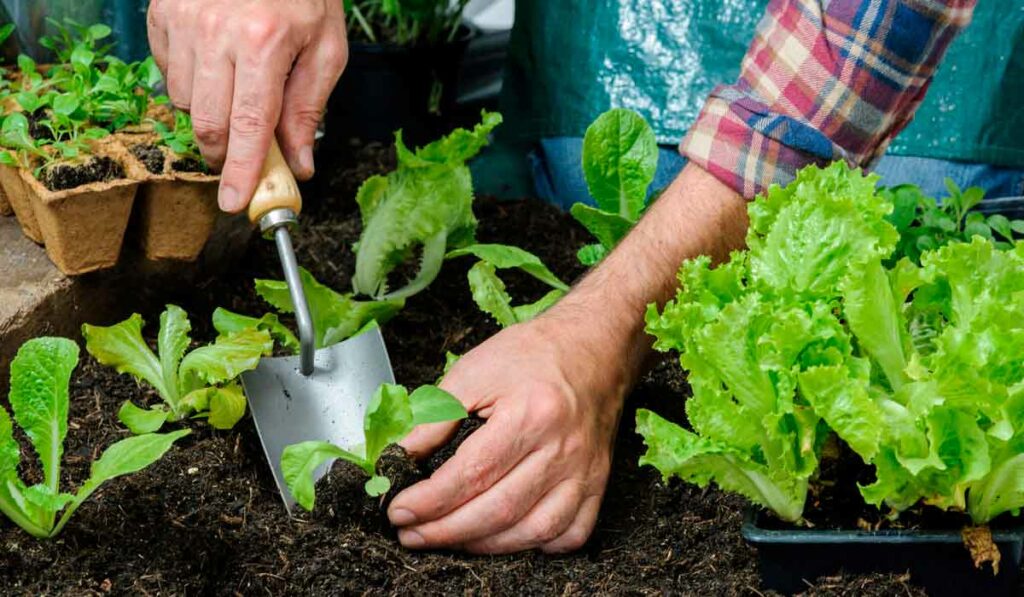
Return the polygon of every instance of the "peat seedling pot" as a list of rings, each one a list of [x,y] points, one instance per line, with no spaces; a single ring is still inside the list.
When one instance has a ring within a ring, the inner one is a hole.
[[[136,218],[131,225],[147,260],[195,261],[204,249],[218,216],[217,196],[219,177],[181,167],[183,160],[165,147],[155,145],[156,135],[123,135],[122,139],[129,149],[143,178],[136,201]],[[140,156],[146,156],[139,149],[148,153],[151,159],[143,163]]]
[[[0,185],[11,210],[16,216],[23,233],[34,242],[39,243],[43,242],[42,234],[35,216],[26,186],[22,180],[19,169],[12,166],[0,165]]]
[[[24,214],[10,186],[5,185],[20,222],[30,238],[26,217],[37,226],[48,255],[61,271],[68,275],[77,275],[113,266],[117,263],[139,182],[132,173],[133,166],[130,155],[118,141],[109,138],[94,142],[92,156],[110,158],[125,170],[125,177],[103,182],[94,182],[59,191],[52,191],[37,179],[30,170],[16,169],[21,189],[27,197],[28,212]]]
[[[366,141],[390,142],[396,130],[402,129],[407,144],[422,144],[443,133],[444,117],[452,112],[456,103],[460,69],[469,43],[480,32],[464,24],[453,42],[436,45],[399,46],[391,44],[351,43],[348,66],[329,100],[326,115],[326,145],[335,149],[342,146],[346,140],[354,137]]]
[[[763,587],[788,595],[806,590],[815,579],[843,571],[858,574],[877,572],[902,574],[909,572],[912,582],[923,587],[929,595],[940,596],[984,595],[988,597],[1011,596],[1017,593],[1024,546],[1024,525],[1007,529],[993,529],[992,536],[1002,555],[999,574],[995,575],[988,564],[977,570],[963,541],[960,530],[884,530],[872,531],[854,530],[782,529],[766,528],[764,511],[749,509],[741,530],[742,537],[757,549],[760,574]]]

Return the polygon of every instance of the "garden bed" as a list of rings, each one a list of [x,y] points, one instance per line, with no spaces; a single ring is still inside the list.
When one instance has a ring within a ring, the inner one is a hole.
[[[666,354],[630,397],[616,449],[614,468],[596,532],[582,551],[558,558],[534,553],[496,557],[473,557],[449,553],[419,553],[403,550],[377,517],[331,517],[322,505],[331,503],[329,487],[318,512],[292,521],[285,513],[250,418],[228,433],[201,424],[156,464],[135,475],[114,480],[84,506],[57,540],[36,541],[6,520],[0,520],[0,584],[8,594],[301,594],[592,594],[652,594],[746,595],[759,593],[755,553],[740,537],[744,502],[737,497],[674,482],[665,487],[656,471],[636,465],[644,446],[633,430],[633,409],[652,406],[672,420],[681,421],[686,384],[673,356]],[[464,352],[498,330],[495,323],[473,306],[466,280],[467,263],[447,264],[439,279],[383,328],[397,379],[410,386],[432,382],[440,372],[446,350]],[[358,235],[360,218],[352,198],[358,180],[390,162],[385,152],[372,148],[360,151],[360,164],[320,174],[329,191],[325,198],[310,197],[303,227],[294,235],[299,259],[324,284],[347,289],[354,261],[350,246]],[[115,416],[122,401],[144,395],[155,403],[156,395],[85,355],[72,380],[71,415],[66,448],[65,482],[74,487],[88,475],[88,462],[107,445],[128,435]],[[483,199],[476,206],[481,242],[510,242],[536,253],[560,276],[570,281],[582,272],[574,254],[587,238],[569,216],[532,201],[504,203]],[[253,277],[281,277],[273,244],[256,241],[233,273],[198,287],[156,289],[162,301],[179,303],[188,310],[199,341],[213,338],[209,316],[216,305],[251,314],[266,309],[252,291]],[[820,594],[883,595],[918,593],[902,575],[834,577],[814,580],[812,592]],[[543,288],[528,278],[508,274],[512,294],[537,299]],[[158,309],[143,314],[154,323]]]

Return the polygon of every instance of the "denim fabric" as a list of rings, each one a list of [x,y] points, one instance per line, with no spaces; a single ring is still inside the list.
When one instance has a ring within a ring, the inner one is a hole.
[[[926,195],[941,198],[948,194],[943,180],[948,176],[962,188],[977,186],[984,188],[988,199],[1024,195],[1024,170],[997,167],[981,164],[949,161],[931,158],[885,155],[874,170],[882,177],[881,184],[890,185],[910,183],[920,186]],[[587,188],[581,165],[582,153],[582,138],[559,137],[542,139],[530,156],[535,189],[538,197],[567,211],[576,202],[593,203]],[[661,146],[659,154],[659,161],[651,193],[667,187],[687,162],[673,146]]]

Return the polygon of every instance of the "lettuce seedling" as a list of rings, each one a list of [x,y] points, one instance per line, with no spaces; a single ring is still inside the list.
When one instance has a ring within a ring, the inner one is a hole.
[[[68,423],[69,400],[68,387],[71,374],[78,363],[79,349],[73,341],[62,338],[37,338],[22,345],[10,368],[10,389],[9,400],[15,420],[28,438],[42,464],[43,481],[29,487],[18,475],[21,455],[20,446],[13,434],[13,425],[8,411],[0,406],[0,511],[25,531],[38,538],[49,538],[59,534],[78,507],[106,481],[144,469],[164,455],[175,441],[188,434],[188,429],[166,434],[149,434],[132,437],[114,443],[92,464],[90,478],[73,494],[60,492],[60,466]]]
[[[680,273],[681,291],[659,314],[653,305],[648,312],[648,329],[657,339],[656,348],[679,350],[694,394],[685,406],[692,432],[641,409],[636,421],[649,449],[641,462],[702,485],[712,481],[774,511],[781,519],[798,522],[822,441],[832,431],[875,470],[875,481],[859,488],[867,503],[890,508],[895,515],[917,503],[969,513],[977,525],[1024,507],[1024,255],[1024,244],[1003,250],[979,234],[969,242],[949,238],[941,248],[920,252],[920,267],[905,257],[886,267],[904,243],[891,221],[892,194],[875,192],[875,180],[838,163],[824,169],[806,168],[786,188],[773,187],[749,206],[748,248],[715,269],[706,257],[685,262]],[[968,200],[954,219],[966,221]]]
[[[641,116],[627,109],[613,109],[598,117],[585,132],[583,148],[583,169],[590,193],[597,204],[597,208],[578,202],[571,209],[571,215],[598,240],[597,244],[587,245],[578,252],[578,259],[585,265],[594,265],[613,249],[637,222],[645,209],[648,188],[654,178],[658,157],[658,147],[654,132]]]
[[[471,174],[465,163],[487,144],[489,134],[502,120],[500,114],[483,112],[482,121],[471,131],[457,129],[446,137],[411,152],[404,144],[400,130],[396,135],[397,169],[385,176],[374,176],[363,183],[357,195],[364,228],[357,246],[356,270],[353,280],[353,292],[380,300],[404,299],[423,290],[436,278],[448,249],[466,246],[474,241],[477,222],[472,210],[473,194]],[[412,258],[417,247],[422,247],[419,271],[413,279],[397,290],[389,290],[388,277],[395,269]]]
[[[503,327],[531,320],[561,299],[568,292],[569,287],[550,271],[535,255],[517,247],[494,244],[477,244],[448,252],[447,259],[470,255],[479,259],[468,272],[468,278],[474,301],[482,311],[490,315]],[[498,276],[496,269],[518,269],[554,288],[538,300],[529,304],[514,306],[503,282]]]
[[[180,157],[194,160],[206,166],[197,144],[189,113],[182,111],[175,111],[175,124],[173,129],[168,128],[165,124],[157,121],[152,121],[153,126],[159,137],[158,144],[166,146]]]
[[[640,463],[655,466],[666,478],[673,475],[703,486],[713,482],[775,512],[783,521],[801,520],[810,477],[816,472],[821,446],[829,431],[822,418],[861,429],[858,416],[862,406],[854,401],[842,406],[843,417],[833,417],[796,391],[803,372],[818,367],[847,365],[854,350],[853,338],[835,310],[842,280],[859,260],[889,256],[899,239],[895,229],[883,219],[892,206],[874,191],[875,180],[838,163],[826,169],[805,168],[787,188],[773,187],[749,206],[751,225],[747,237],[748,251],[734,253],[729,262],[713,269],[707,256],[684,262],[679,275],[681,290],[660,314],[654,304],[647,312],[647,331],[655,336],[657,350],[677,350],[694,394],[685,405],[692,432],[641,408],[637,414],[637,428],[649,448]],[[861,423],[866,434],[877,433],[880,426],[869,420]],[[850,441],[862,441],[869,450],[872,438],[860,439],[851,434]]]
[[[384,324],[407,303],[403,300],[357,301],[349,294],[342,294],[316,281],[308,270],[300,267],[299,272],[316,335],[316,348],[325,348],[345,341],[358,333],[372,323]],[[241,315],[219,308],[221,322],[219,326],[215,314],[214,325],[221,334],[232,326],[251,325],[259,322],[283,346],[297,352],[299,344],[294,335],[271,314],[264,315],[261,319]],[[295,308],[292,303],[292,296],[285,281],[275,280],[256,280],[256,293],[274,308],[283,313],[295,313]],[[232,322],[227,322],[229,316]]]
[[[167,421],[178,421],[190,416],[207,418],[210,425],[218,429],[231,429],[245,413],[246,401],[241,387],[236,380],[241,373],[254,369],[262,356],[271,352],[273,345],[270,333],[262,329],[248,329],[220,335],[214,343],[197,348],[188,353],[191,325],[184,310],[169,304],[161,316],[156,355],[142,337],[143,318],[137,314],[113,326],[107,327],[84,325],[83,330],[87,350],[102,364],[113,367],[151,385],[165,402],[145,410],[126,400],[119,412],[119,419],[134,433],[145,433],[157,430]]]
[[[973,210],[984,198],[984,190],[976,186],[962,190],[948,177],[945,181],[949,196],[940,203],[922,193],[918,186],[906,184],[889,188],[882,191],[894,204],[893,212],[886,218],[900,231],[901,238],[897,251],[885,263],[890,267],[905,256],[919,266],[923,251],[935,250],[953,241],[968,241],[975,236],[980,236],[992,242],[1001,250],[1012,248],[1016,236],[1024,236],[1024,220],[1010,220],[1002,214],[985,215]]]
[[[341,458],[361,467],[370,478],[364,486],[369,496],[381,496],[391,488],[390,480],[376,473],[376,464],[387,445],[396,443],[407,436],[417,425],[459,420],[467,416],[466,410],[454,396],[435,386],[423,386],[410,393],[402,385],[384,384],[374,394],[364,418],[365,443],[347,450],[324,441],[309,441],[285,447],[282,456],[281,465],[286,484],[297,503],[307,510],[313,510],[315,503],[314,471],[330,459]]]

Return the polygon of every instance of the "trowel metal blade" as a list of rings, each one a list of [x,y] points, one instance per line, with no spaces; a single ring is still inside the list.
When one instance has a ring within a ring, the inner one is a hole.
[[[315,351],[315,372],[310,376],[301,375],[299,356],[262,359],[257,368],[242,375],[242,381],[259,437],[286,507],[290,514],[296,502],[285,484],[281,468],[281,455],[287,445],[313,440],[327,441],[345,449],[354,449],[364,443],[363,419],[367,406],[377,388],[384,383],[394,383],[394,376],[380,329],[375,326],[361,334],[339,344]],[[317,481],[330,469],[331,461],[315,470],[314,477]]]

